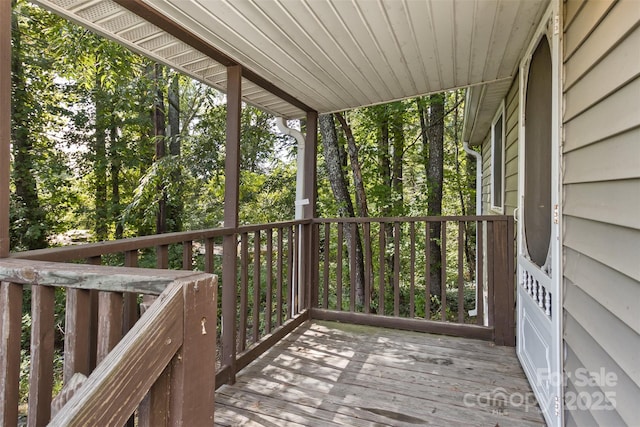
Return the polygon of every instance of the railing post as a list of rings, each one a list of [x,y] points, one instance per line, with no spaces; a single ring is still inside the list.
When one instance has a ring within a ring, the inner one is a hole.
[[[515,346],[514,307],[514,279],[513,268],[514,262],[513,258],[514,254],[513,241],[513,221],[510,217],[502,220],[497,220],[493,222],[493,240],[492,257],[493,281],[489,284],[493,286],[494,322],[495,343],[498,345],[509,346]]]
[[[184,329],[182,346],[172,361],[171,384],[170,425],[182,426],[213,425],[214,421],[216,346],[217,308],[217,278],[209,276],[183,286],[184,304]]]
[[[0,425],[7,426],[17,426],[18,418],[19,381],[20,361],[21,328],[22,304],[22,285],[6,282],[0,282],[0,385]]]
[[[303,218],[312,220],[316,218],[316,198],[317,176],[317,133],[318,115],[316,111],[308,111],[305,124],[306,128],[304,157],[303,161],[304,167],[303,198],[308,200],[308,204],[304,205],[303,210]],[[301,245],[303,252],[301,255],[301,266],[305,268],[303,278],[303,283],[301,284],[300,309],[305,308],[310,308],[317,305],[318,283],[318,276],[317,272],[318,266],[317,235],[315,231],[316,226],[312,222],[302,227],[304,231],[303,235],[304,239]]]
[[[224,227],[236,228],[238,224],[240,149],[241,92],[242,66],[236,65],[227,67],[227,105],[225,175],[224,217]],[[235,383],[236,361],[236,281],[237,277],[236,264],[237,253],[236,240],[236,232],[224,236],[223,243],[222,280],[222,365],[228,368],[228,383]]]

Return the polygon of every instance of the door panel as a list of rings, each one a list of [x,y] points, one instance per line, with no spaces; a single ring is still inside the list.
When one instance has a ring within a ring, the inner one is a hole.
[[[562,425],[562,358],[559,229],[559,222],[555,209],[559,202],[559,143],[560,133],[559,38],[553,32],[553,14],[550,9],[544,22],[538,30],[538,38],[531,46],[521,68],[520,113],[522,118],[519,135],[519,200],[517,272],[517,353],[548,425],[553,427]]]

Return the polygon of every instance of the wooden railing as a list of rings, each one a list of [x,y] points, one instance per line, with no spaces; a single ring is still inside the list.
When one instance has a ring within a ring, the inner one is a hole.
[[[173,233],[25,252],[13,254],[13,258],[56,262],[117,263],[126,267],[136,267],[141,264],[162,269],[200,270],[218,275],[220,296],[218,314],[221,318],[216,335],[218,339],[217,370],[217,385],[233,382],[236,373],[285,335],[308,318],[308,296],[300,278],[308,274],[298,259],[308,256],[309,251],[301,254],[300,250],[310,229],[310,221],[290,221],[276,223]],[[90,303],[82,305],[88,324],[97,321],[97,294],[93,294]],[[131,318],[135,317],[138,294],[133,292],[124,296],[125,311]],[[234,250],[229,257],[224,256],[225,238]],[[225,286],[224,270],[233,273],[230,286]],[[94,326],[88,339],[96,339]],[[74,307],[74,301],[67,301],[67,306]],[[226,329],[222,325],[236,325]],[[68,299],[74,296],[67,294]]]
[[[320,219],[167,234],[12,254],[12,258],[0,260],[2,287],[2,345],[0,349],[0,379],[3,384],[15,384],[20,362],[20,317],[23,286],[32,286],[33,312],[29,406],[29,425],[44,425],[50,401],[54,286],[66,287],[66,301],[64,377],[66,384],[76,372],[92,374],[83,387],[82,396],[72,398],[58,418],[65,423],[71,418],[98,426],[86,408],[94,405],[109,414],[113,401],[123,403],[115,393],[132,396],[122,410],[115,411],[118,422],[127,418],[136,407],[143,422],[155,426],[165,414],[182,414],[166,390],[179,390],[168,370],[181,369],[176,360],[192,357],[215,373],[215,386],[235,381],[235,374],[304,321],[313,318],[448,334],[492,340],[501,345],[514,345],[513,219],[502,216]],[[173,282],[201,277],[194,272],[165,269],[200,270],[223,278],[211,286],[222,296],[214,306],[215,321],[202,325],[187,316],[186,305],[198,302],[185,290],[196,286],[180,281],[184,293],[180,294]],[[180,353],[191,329],[206,328],[206,339],[213,340],[207,351],[191,356]],[[2,420],[14,420],[17,396],[13,389],[4,388]],[[140,295],[158,295],[162,295],[137,324]],[[178,334],[174,321],[183,315],[182,337],[172,335],[164,341],[152,332],[166,328],[166,334]],[[436,265],[432,261],[439,261],[441,286],[436,293],[430,291]],[[139,369],[150,379],[138,386],[126,379]],[[141,341],[155,356],[137,354]],[[441,251],[439,256],[432,252],[431,242],[438,241]],[[68,261],[92,264],[117,264],[123,267],[72,264]],[[155,265],[156,270],[137,270],[138,265]],[[102,286],[115,280],[120,286],[105,290]],[[114,362],[118,355],[126,354],[128,362]],[[201,378],[192,378],[196,387],[202,387]],[[12,269],[33,266],[19,274]],[[133,330],[118,344],[123,331]],[[355,254],[361,245],[361,265]],[[154,370],[145,370],[145,364],[154,365]],[[182,315],[174,312],[182,303]]]
[[[30,286],[32,301],[28,418],[28,426],[52,425],[57,426],[124,425],[136,410],[139,426],[174,425],[200,425],[204,422],[213,423],[215,378],[215,364],[211,363],[216,354],[217,285],[215,276],[201,273],[54,263],[2,258],[0,262],[0,306],[2,313],[0,328],[0,382],[3,386],[0,392],[0,420],[3,426],[18,425],[18,390],[20,363],[23,289]],[[64,387],[58,398],[69,401],[55,402],[64,408],[51,420],[51,401],[54,378],[54,306],[55,288],[65,288],[67,295],[64,348]],[[132,326],[124,308],[125,296],[130,293],[160,295],[139,320]],[[92,292],[98,292],[97,335],[92,339],[91,328]]]
[[[513,218],[505,216],[459,216],[455,217],[367,218],[314,219],[315,265],[310,316],[315,318],[440,333],[491,340],[500,345],[515,345],[514,292],[514,258]]]

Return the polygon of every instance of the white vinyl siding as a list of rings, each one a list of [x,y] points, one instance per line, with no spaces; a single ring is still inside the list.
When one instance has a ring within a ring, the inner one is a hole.
[[[566,397],[582,392],[595,397],[607,392],[614,393],[616,404],[612,410],[575,405],[565,411],[566,425],[637,425],[640,420],[640,406],[637,401],[640,391],[640,194],[640,10],[637,0],[571,1],[564,4],[564,76],[563,207],[564,309],[565,371],[568,377]],[[577,384],[570,376],[580,369],[596,372],[605,371],[616,375],[615,385],[599,384],[588,386]]]
[[[503,213],[504,201],[504,178],[505,164],[504,159],[505,149],[505,113],[504,104],[503,102],[492,123],[491,130],[491,209],[498,213]]]
[[[503,175],[503,213],[506,215],[512,215],[515,208],[517,207],[518,199],[517,193],[518,189],[518,109],[519,105],[518,98],[518,76],[515,76],[514,80],[504,100],[504,122]],[[492,129],[490,129],[485,138],[482,145],[483,166],[482,183],[482,189],[483,213],[497,213],[491,206],[492,170],[493,161],[492,154]],[[503,107],[501,105],[500,110],[501,112]]]

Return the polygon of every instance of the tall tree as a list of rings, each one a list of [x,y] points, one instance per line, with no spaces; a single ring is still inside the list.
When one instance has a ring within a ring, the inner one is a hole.
[[[167,203],[168,231],[174,232],[182,230],[182,213],[183,209],[182,186],[181,184],[182,178],[180,158],[181,150],[180,125],[180,104],[179,81],[179,76],[176,72],[172,77],[168,92],[168,107],[169,139],[169,151],[172,158],[171,179],[171,185],[173,189],[171,196]]]
[[[403,179],[403,160],[405,145],[404,122],[404,105],[399,102],[391,119],[393,142],[392,165],[393,210],[393,216],[401,216],[404,214]]]
[[[428,202],[427,211],[429,216],[442,216],[444,157],[444,94],[430,95],[429,102],[428,129],[427,133],[429,142],[428,149],[427,179],[428,187]],[[431,235],[430,248],[432,265],[430,282],[432,295],[440,295],[441,289],[445,284],[441,283],[441,269],[447,267],[441,265],[441,247],[439,241],[442,228],[440,222],[435,222],[431,229]]]
[[[164,96],[165,92],[163,83],[164,77],[163,66],[159,64],[155,64],[154,73],[156,88],[156,96],[153,108],[155,147],[155,161],[158,162],[166,155],[166,146],[165,109]],[[165,187],[161,176],[156,188],[159,197],[158,202],[158,208],[156,220],[156,234],[161,234],[167,232],[167,216],[166,207],[167,197]]]
[[[327,173],[337,205],[338,212],[341,217],[355,217],[353,205],[342,165],[342,160],[340,156],[339,144],[334,119],[332,114],[319,116],[319,125],[322,138],[325,162]],[[349,259],[355,258],[357,268],[355,273],[356,291],[356,303],[361,305],[364,301],[364,263],[361,240],[357,229],[354,236],[350,227],[346,227],[344,231],[348,251]],[[355,255],[352,250],[352,239],[356,239],[355,246],[356,248]]]
[[[39,114],[40,107],[33,96],[23,65],[24,60],[22,39],[16,11],[16,0],[12,4],[14,11],[12,15],[12,109],[12,142],[14,162],[13,173],[13,179],[15,190],[13,203],[14,216],[13,227],[14,245],[26,249],[39,249],[47,246],[45,213],[40,204],[35,174],[35,167],[33,135],[31,129],[38,123],[34,116]]]
[[[93,99],[95,107],[95,123],[93,147],[94,164],[95,216],[95,236],[98,241],[106,240],[108,236],[108,228],[109,214],[107,194],[107,170],[108,166],[107,151],[107,136],[109,115],[107,98],[108,96],[103,87],[103,76],[100,63],[96,59],[95,82],[93,90]]]
[[[368,217],[368,209],[363,179],[358,153],[359,150],[357,145],[351,128],[342,113],[335,113],[335,116],[338,120],[345,135],[347,142],[349,158],[349,162],[351,166],[355,191],[356,204],[358,211],[358,216],[363,217]]]

